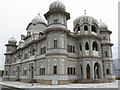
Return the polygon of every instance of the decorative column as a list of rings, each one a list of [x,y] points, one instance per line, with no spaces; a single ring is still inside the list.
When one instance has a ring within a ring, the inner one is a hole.
[[[90,74],[91,77],[89,78],[94,79],[94,72],[95,74],[94,69],[94,64],[93,61],[90,69],[91,73],[90,71]]]
[[[83,64],[83,79],[86,79],[86,65],[84,61]]]
[[[100,79],[103,79],[103,68],[102,63],[100,67],[99,70],[100,68],[99,73]]]

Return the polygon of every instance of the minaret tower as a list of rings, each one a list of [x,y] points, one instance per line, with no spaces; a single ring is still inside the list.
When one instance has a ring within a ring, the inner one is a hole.
[[[54,2],[50,5],[49,10],[45,15],[44,15],[47,21],[48,26],[46,30],[43,32],[45,33],[47,37],[46,38],[47,42],[46,51],[47,60],[46,60],[47,62],[46,71],[47,69],[46,74],[52,75],[51,76],[52,84],[59,84],[63,82],[57,80],[59,78],[57,78],[60,74],[60,76],[59,80],[65,76],[63,75],[67,75],[67,64],[66,66],[67,58],[67,32],[68,34],[69,30],[67,30],[67,20],[71,19],[70,18],[70,14],[66,12],[66,10],[65,6],[62,2],[57,0],[57,1]],[[56,77],[57,79],[55,79]]]
[[[101,49],[102,49],[103,65],[104,70],[103,75],[104,73],[104,78],[109,79],[115,78],[115,76],[113,70],[113,66],[112,53],[112,49],[113,43],[112,45],[110,38],[110,33],[111,35],[112,31],[108,30],[108,27],[104,22],[100,21],[99,23],[100,33],[102,39],[101,43],[102,43]]]
[[[7,47],[6,52],[4,55],[5,55],[5,67],[4,71],[5,69],[4,73],[4,77],[7,79],[9,79],[10,72],[9,68],[10,70],[11,59],[11,55],[17,48],[17,44],[16,46],[17,40],[13,37],[12,37],[8,40],[8,44],[4,45]]]

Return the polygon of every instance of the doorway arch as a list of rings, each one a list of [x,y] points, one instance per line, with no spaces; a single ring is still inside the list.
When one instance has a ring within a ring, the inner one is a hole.
[[[87,64],[86,69],[86,79],[90,79],[90,66],[91,65]]]
[[[100,79],[100,65],[97,61],[94,65],[94,78],[96,79]]]

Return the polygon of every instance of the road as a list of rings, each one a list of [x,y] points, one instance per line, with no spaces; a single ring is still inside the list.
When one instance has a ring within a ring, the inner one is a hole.
[[[1,86],[0,84],[0,90],[19,90],[21,89],[11,88],[13,87]]]

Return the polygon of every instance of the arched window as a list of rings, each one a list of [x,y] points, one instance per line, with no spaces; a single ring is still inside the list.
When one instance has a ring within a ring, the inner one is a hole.
[[[40,32],[39,35],[42,36],[43,34],[43,32]]]
[[[87,41],[85,44],[85,50],[89,50],[89,45]]]
[[[92,46],[94,51],[98,51],[98,46],[97,42],[93,42],[93,45]]]
[[[95,32],[96,33],[97,32],[95,26],[91,26],[91,31]]]
[[[86,24],[84,27],[85,32],[86,31],[88,30],[88,26]]]
[[[80,31],[80,27],[78,25],[77,29],[78,27],[78,31]]]
[[[77,30],[79,34],[80,32],[80,27],[78,25]]]
[[[57,48],[57,40],[54,40],[54,48]]]
[[[86,78],[89,79],[90,79],[91,75],[90,77],[90,66],[91,65],[87,64],[86,69]]]

